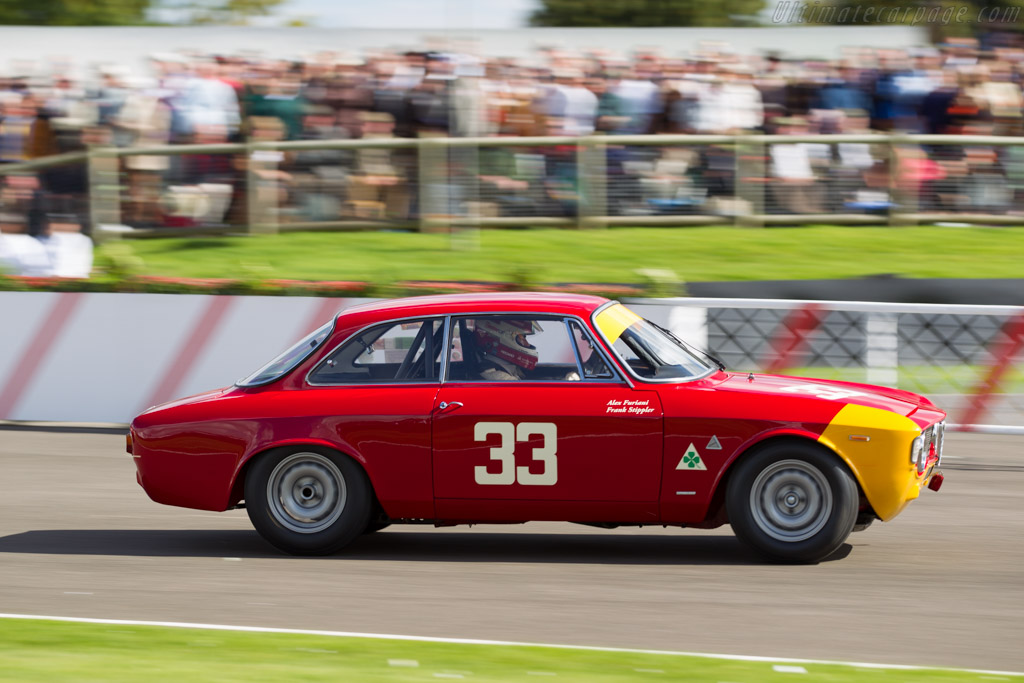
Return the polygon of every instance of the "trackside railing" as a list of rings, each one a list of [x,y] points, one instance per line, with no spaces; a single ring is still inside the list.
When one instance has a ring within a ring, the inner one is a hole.
[[[0,177],[40,172],[58,165],[87,164],[90,222],[97,226],[128,226],[137,230],[96,231],[96,236],[166,234],[166,230],[261,233],[300,230],[458,229],[463,228],[730,225],[755,226],[816,223],[901,225],[942,222],[1017,224],[1024,222],[1024,138],[992,136],[847,134],[839,135],[597,135],[582,137],[388,138],[134,147],[95,147],[83,152],[0,166]],[[152,203],[159,203],[162,222],[138,218],[153,215]],[[162,162],[146,165],[138,160],[156,158]]]
[[[634,300],[630,307],[722,359],[730,370],[779,373],[887,385],[925,394],[949,413],[950,427],[959,431],[1024,435],[1024,307],[746,299],[670,298]]]

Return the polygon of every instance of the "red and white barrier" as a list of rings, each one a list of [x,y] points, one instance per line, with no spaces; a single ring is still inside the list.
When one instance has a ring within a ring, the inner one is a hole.
[[[104,423],[124,423],[151,405],[233,383],[256,369],[344,307],[367,299],[98,293],[0,292],[0,421]],[[1001,414],[1000,424],[990,424],[996,398],[1006,404],[1000,385],[1024,348],[1024,309],[1009,307],[682,298],[637,300],[629,304],[640,314],[669,327],[681,337],[704,348],[708,341],[707,308],[778,309],[789,310],[772,345],[776,356],[760,360],[762,365],[778,372],[801,361],[811,335],[815,334],[828,310],[867,312],[866,379],[892,385],[898,384],[896,318],[900,313],[990,315],[1009,318],[999,342],[990,351],[991,367],[969,395],[941,397],[958,429],[999,433],[1024,433],[1024,403]]]
[[[21,292],[0,292],[0,420],[125,423],[140,411],[157,403],[229,384],[249,374],[341,309],[359,300],[309,297],[240,297],[199,295]]]
[[[823,310],[819,302],[810,302],[791,310],[783,322],[781,333],[771,340],[771,355],[762,361],[765,372],[773,374],[794,366],[807,344],[809,336],[821,325],[827,312]]]
[[[970,428],[979,426],[980,418],[985,415],[993,397],[1002,389],[1002,385],[1013,364],[1015,359],[1024,347],[1024,312],[1020,312],[1005,323],[1002,330],[1003,339],[992,352],[993,360],[987,373],[972,393],[961,421],[968,431],[977,431]]]
[[[759,361],[760,368],[768,372],[781,372],[803,363],[812,337],[819,332],[829,311],[865,313],[864,378],[855,380],[892,386],[899,385],[898,351],[900,342],[898,317],[902,314],[977,316],[996,316],[1008,319],[981,364],[987,365],[978,381],[955,395],[930,396],[949,412],[949,429],[981,433],[1024,435],[1024,395],[1008,393],[1007,378],[1024,351],[1024,308],[1013,306],[914,304],[874,302],[747,299],[717,299],[692,297],[629,301],[631,307],[641,315],[668,326],[685,338],[690,339],[685,329],[676,329],[671,322],[675,319],[693,319],[692,315],[684,316],[681,312],[706,311],[710,308],[758,310],[769,309],[787,311],[775,333],[769,340],[771,352]],[[707,339],[708,332],[706,323],[700,333]]]

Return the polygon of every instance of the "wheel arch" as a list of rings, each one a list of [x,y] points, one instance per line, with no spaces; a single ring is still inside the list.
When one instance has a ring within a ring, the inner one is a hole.
[[[315,439],[293,439],[271,444],[267,444],[249,453],[240,463],[235,473],[230,490],[228,508],[238,505],[244,498],[245,481],[249,470],[254,462],[271,453],[285,449],[291,450],[305,448],[314,452],[336,454],[351,460],[361,469],[369,484],[374,504],[379,507],[380,503],[377,497],[376,488],[365,458],[355,455],[348,449],[339,448],[338,445]]]
[[[810,445],[830,454],[842,463],[853,479],[857,486],[859,497],[863,505],[870,507],[865,495],[865,490],[858,472],[849,459],[828,444],[821,441],[811,433],[795,432],[775,433],[741,447],[723,469],[718,478],[707,513],[706,520],[715,520],[728,521],[725,512],[725,498],[730,478],[736,470],[739,463],[766,448],[785,443],[798,443],[802,445]]]

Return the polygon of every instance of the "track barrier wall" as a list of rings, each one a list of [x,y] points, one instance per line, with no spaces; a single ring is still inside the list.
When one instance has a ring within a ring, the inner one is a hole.
[[[124,423],[151,405],[227,385],[246,376],[341,309],[367,299],[105,293],[0,292],[0,422]],[[964,430],[1024,435],[1024,307],[741,299],[669,298],[629,300],[636,312],[672,330],[683,339],[720,357],[731,370],[780,373],[894,386],[925,394],[950,414],[949,422]]]
[[[28,292],[0,292],[0,420],[102,423],[125,423],[148,406],[230,384],[251,373],[354,300],[310,297],[243,297],[200,295]]]

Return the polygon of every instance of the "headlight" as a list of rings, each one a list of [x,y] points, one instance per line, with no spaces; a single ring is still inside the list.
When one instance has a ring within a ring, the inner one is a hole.
[[[924,452],[924,440],[922,436],[918,436],[912,442],[910,458],[912,464],[916,466],[920,470],[923,466],[926,456]]]

